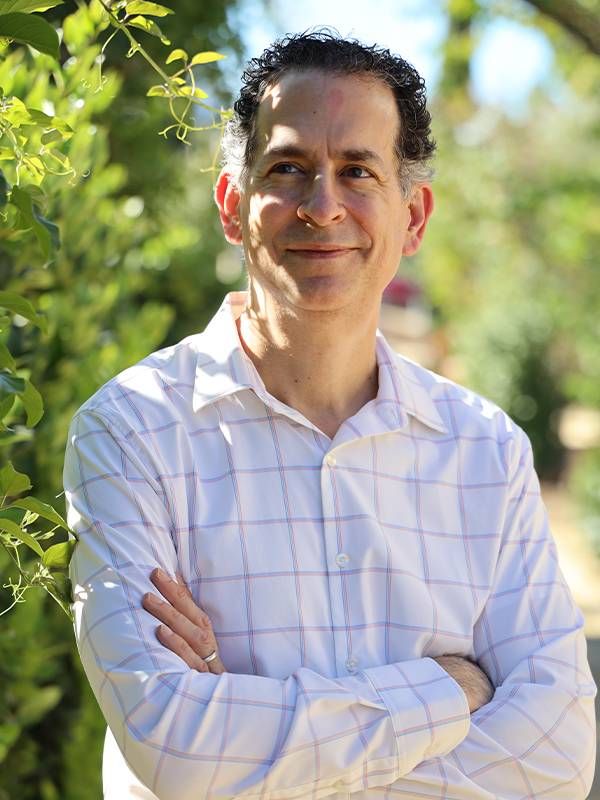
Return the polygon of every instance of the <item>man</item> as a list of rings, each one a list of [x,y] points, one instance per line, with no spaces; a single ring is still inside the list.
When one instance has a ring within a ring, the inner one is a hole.
[[[77,638],[84,666],[110,728],[105,751],[105,797],[186,800],[205,798],[484,798],[585,798],[590,787],[594,757],[593,684],[587,664],[582,622],[558,568],[526,436],[503,412],[477,396],[394,354],[376,328],[382,293],[402,259],[418,250],[433,206],[429,162],[433,149],[422,81],[412,67],[388,52],[319,32],[285,38],[249,64],[226,138],[226,163],[216,185],[216,198],[226,239],[243,248],[250,289],[229,295],[206,331],[154,355],[109,382],[77,413],[71,429],[64,475],[72,525],[80,534],[73,562]]]

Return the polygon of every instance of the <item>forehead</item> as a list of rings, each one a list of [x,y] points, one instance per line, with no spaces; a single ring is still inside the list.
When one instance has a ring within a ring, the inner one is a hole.
[[[270,146],[289,145],[306,147],[317,146],[326,141],[340,149],[365,148],[374,149],[382,155],[393,155],[400,122],[394,94],[385,82],[373,76],[363,74],[351,75],[340,75],[311,70],[288,72],[267,89],[259,106],[256,125],[258,156]]]

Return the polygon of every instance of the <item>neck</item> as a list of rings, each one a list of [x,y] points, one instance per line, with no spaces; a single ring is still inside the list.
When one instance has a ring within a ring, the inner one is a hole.
[[[299,411],[331,439],[343,422],[376,396],[378,387],[376,353],[377,308],[368,315],[364,309],[351,314],[346,311],[310,311],[281,309],[269,297],[259,306],[254,302],[256,295],[251,290],[248,306],[237,322],[243,348],[255,365],[269,393],[287,405]]]

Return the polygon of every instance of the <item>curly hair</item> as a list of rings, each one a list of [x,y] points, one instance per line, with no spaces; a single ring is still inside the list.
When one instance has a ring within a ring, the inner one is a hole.
[[[259,105],[267,89],[273,85],[286,73],[291,71],[318,70],[341,75],[371,76],[385,82],[394,92],[400,121],[399,131],[395,147],[398,162],[400,185],[406,197],[415,183],[429,181],[434,173],[430,163],[436,147],[430,131],[431,118],[426,106],[426,94],[424,81],[414,67],[387,49],[365,45],[356,40],[345,39],[328,27],[315,30],[286,36],[278,40],[259,57],[250,60],[242,76],[242,87],[233,108],[233,115],[226,125],[223,138],[224,164],[243,185],[256,155],[256,122]]]

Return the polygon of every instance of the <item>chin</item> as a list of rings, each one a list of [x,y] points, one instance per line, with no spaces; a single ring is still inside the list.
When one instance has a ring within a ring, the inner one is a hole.
[[[289,299],[294,306],[305,311],[324,312],[334,312],[341,311],[350,307],[355,307],[360,303],[355,291],[348,285],[342,285],[338,278],[321,277],[302,280],[302,285],[296,285]]]

